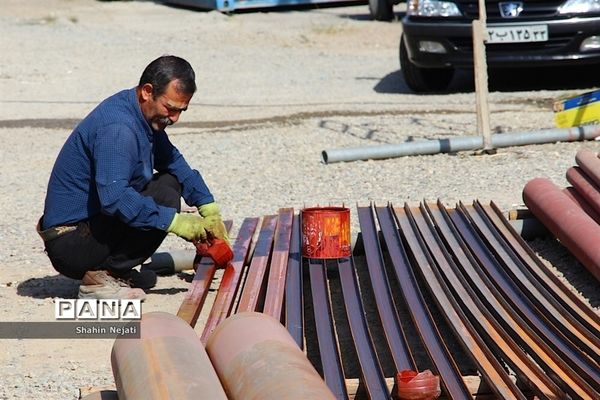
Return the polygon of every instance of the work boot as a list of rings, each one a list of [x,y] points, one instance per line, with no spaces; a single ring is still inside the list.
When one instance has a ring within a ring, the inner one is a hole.
[[[135,288],[139,288],[145,290],[151,289],[156,286],[156,282],[158,278],[155,272],[149,269],[145,270],[143,269],[139,271],[135,269],[132,269],[128,276],[123,278],[131,287]]]
[[[83,299],[134,299],[145,300],[146,294],[142,289],[130,287],[127,283],[111,276],[104,270],[88,271],[84,276],[81,284],[79,288],[78,298]]]
[[[157,273],[152,270],[147,270],[143,269],[139,271],[133,269],[123,274],[118,274],[112,271],[108,273],[114,277],[127,283],[130,287],[143,289],[144,291],[148,290],[152,288],[156,285],[157,281]]]

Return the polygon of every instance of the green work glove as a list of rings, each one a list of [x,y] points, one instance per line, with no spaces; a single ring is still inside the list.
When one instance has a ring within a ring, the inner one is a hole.
[[[205,228],[209,236],[220,239],[224,240],[229,246],[230,243],[227,231],[225,226],[220,216],[212,215],[214,216],[209,216],[204,218]]]
[[[215,202],[205,204],[197,207],[201,216],[204,217],[206,231],[210,232],[213,237],[224,240],[230,245],[230,242],[227,231],[222,220],[220,209],[219,205]]]
[[[173,233],[180,237],[189,241],[207,241],[206,223],[205,219],[193,214],[184,214],[176,213],[170,225],[167,230],[168,232]]]
[[[221,217],[220,207],[219,206],[216,202],[211,202],[213,203],[208,203],[197,207],[200,215],[203,217],[213,216],[216,215],[220,217]]]

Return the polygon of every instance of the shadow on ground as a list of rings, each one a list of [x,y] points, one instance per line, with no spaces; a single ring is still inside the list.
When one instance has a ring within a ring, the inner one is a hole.
[[[488,87],[490,92],[511,92],[545,90],[587,90],[600,84],[597,72],[598,66],[577,66],[572,67],[522,68],[500,69],[489,69],[488,74]],[[404,80],[401,70],[397,70],[383,77],[374,87],[374,91],[378,93],[391,93],[406,94],[413,93]],[[454,77],[446,91],[434,93],[435,94],[451,94],[463,92],[474,92],[475,89],[472,70],[457,70]]]
[[[77,298],[79,286],[81,281],[68,278],[61,275],[47,276],[39,278],[32,278],[18,284],[17,289],[17,294],[24,297],[29,297],[38,299],[55,298]],[[147,293],[152,294],[172,295],[187,291],[187,288],[154,288],[147,291]]]
[[[47,276],[39,278],[32,278],[18,284],[17,289],[17,295],[39,299],[54,298],[77,298],[78,290],[80,284],[80,280],[75,280],[59,275],[55,275],[53,276]]]
[[[582,296],[589,300],[590,305],[595,308],[600,307],[600,284],[590,272],[579,262],[575,259],[571,253],[554,238],[539,238],[528,242],[529,246],[544,259],[550,262],[562,274],[564,279],[570,283]]]

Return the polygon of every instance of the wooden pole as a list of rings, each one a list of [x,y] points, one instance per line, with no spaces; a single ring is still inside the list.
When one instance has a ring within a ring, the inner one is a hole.
[[[483,138],[483,152],[488,153],[495,153],[492,143],[491,138],[490,120],[488,101],[488,80],[486,56],[484,43],[487,38],[486,21],[486,13],[485,0],[478,0],[479,8],[479,19],[472,22],[473,42],[474,68],[474,72],[476,95],[477,121],[477,127]]]

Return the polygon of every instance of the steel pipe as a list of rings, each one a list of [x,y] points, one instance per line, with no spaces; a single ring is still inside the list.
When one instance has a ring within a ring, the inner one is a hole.
[[[569,167],[566,173],[566,180],[575,188],[577,192],[585,201],[588,204],[594,209],[596,213],[600,213],[600,191],[598,187],[588,175],[579,167]]]
[[[156,252],[151,257],[151,261],[143,265],[143,268],[152,270],[156,272],[160,275],[171,275],[177,272],[194,269],[194,262],[196,255],[196,251],[184,250],[172,250],[164,252]]]
[[[244,312],[233,315],[221,322],[208,338],[206,349],[230,399],[258,400],[307,399],[335,399],[333,394],[283,325],[269,315],[253,312]]]
[[[322,159],[324,163],[373,159],[380,159],[414,155],[421,155],[454,152],[479,149],[483,149],[483,140],[481,136],[464,136],[452,138],[416,141],[394,144],[326,150],[322,151]],[[498,148],[534,144],[539,144],[566,141],[577,141],[590,140],[600,136],[600,127],[591,125],[564,129],[554,129],[526,132],[507,133],[492,135],[491,141],[494,148]]]
[[[587,214],[597,223],[600,224],[600,214],[595,210],[593,206],[589,204],[575,188],[570,185],[562,190],[565,195],[566,195],[578,205]]]
[[[600,280],[600,248],[597,243],[600,236],[600,226],[554,184],[545,178],[536,178],[526,184],[523,191],[523,198],[526,205],[563,244],[596,278]]]
[[[598,158],[598,154],[588,149],[580,149],[577,153],[575,158],[577,164],[585,173],[588,176],[592,179],[597,186],[600,186],[600,158]]]
[[[340,348],[336,334],[330,293],[328,289],[327,270],[326,260],[309,258],[308,260],[309,278],[313,314],[321,365],[320,365],[324,379],[330,389],[338,399],[348,399],[347,388],[345,384],[345,377],[340,352]]]
[[[153,399],[160,400],[169,399],[188,400],[197,399],[200,393],[203,398],[227,400],[224,390],[206,352],[193,328],[177,316],[163,312],[152,312],[143,314],[140,324],[140,339],[116,339],[112,348],[111,359],[112,368],[119,400]]]

